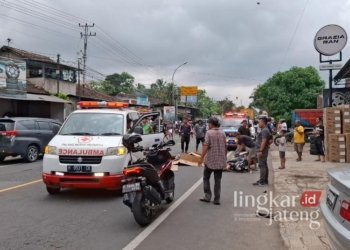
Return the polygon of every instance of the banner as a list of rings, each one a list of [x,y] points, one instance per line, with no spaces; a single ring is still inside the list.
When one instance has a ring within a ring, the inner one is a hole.
[[[26,95],[26,63],[21,61],[16,61],[8,59],[0,58],[0,95]]]
[[[164,121],[175,121],[175,106],[164,106],[164,111],[163,115]]]

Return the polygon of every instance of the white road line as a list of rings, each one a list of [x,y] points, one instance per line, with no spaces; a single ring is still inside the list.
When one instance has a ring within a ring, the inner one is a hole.
[[[122,249],[124,250],[132,250],[139,246],[163,221],[180,205],[195,191],[202,182],[202,178],[201,178],[189,189],[178,199],[165,211],[154,221],[138,235],[127,245]]]

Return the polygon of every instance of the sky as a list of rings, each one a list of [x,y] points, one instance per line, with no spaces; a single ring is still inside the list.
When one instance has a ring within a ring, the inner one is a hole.
[[[83,47],[83,40],[79,33],[84,30],[78,24],[95,24],[88,30],[97,35],[88,37],[87,56],[88,78],[98,80],[109,74],[127,72],[134,76],[136,83],[142,83],[148,86],[159,78],[171,83],[173,73],[178,66],[187,63],[179,68],[174,75],[174,82],[179,86],[196,86],[207,91],[209,96],[217,100],[228,97],[238,105],[242,104],[246,106],[251,102],[250,96],[258,84],[262,84],[276,72],[287,70],[293,66],[305,67],[310,65],[319,68],[319,55],[314,47],[313,42],[316,32],[325,25],[338,24],[350,33],[350,0],[175,0],[99,0],[0,0],[0,45],[7,45],[7,38],[11,39],[10,46],[46,55],[55,58],[59,52],[63,63],[75,65]],[[348,44],[343,51],[343,64],[350,58],[350,50]],[[327,83],[328,73],[321,71],[321,76]]]

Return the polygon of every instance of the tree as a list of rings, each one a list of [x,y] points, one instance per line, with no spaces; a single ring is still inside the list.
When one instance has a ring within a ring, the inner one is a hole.
[[[284,72],[279,72],[275,74],[263,84],[258,86],[254,91],[251,97],[253,101],[250,106],[262,110],[266,110],[268,114],[278,120],[282,118],[290,120],[291,116],[291,111],[295,109],[301,109],[316,108],[317,104],[317,96],[322,90],[325,83],[320,77],[316,69],[310,66],[305,68],[298,67],[294,67]]]
[[[219,104],[213,100],[213,99],[208,96],[205,90],[199,89],[198,92],[197,98],[197,102],[196,107],[198,108],[199,112],[199,116],[203,118],[207,118],[215,114],[220,114],[221,111],[220,108]]]
[[[235,105],[232,100],[231,100],[226,97],[225,99],[218,101],[218,105],[220,106],[221,112],[222,113],[224,113],[232,111],[232,110],[235,106]]]

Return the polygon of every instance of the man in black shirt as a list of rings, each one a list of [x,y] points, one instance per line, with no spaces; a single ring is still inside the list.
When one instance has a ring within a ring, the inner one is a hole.
[[[179,134],[181,137],[181,145],[182,153],[188,153],[188,149],[190,140],[190,136],[192,135],[192,126],[188,123],[188,119],[186,118],[184,118],[183,123],[180,125]]]
[[[237,142],[238,146],[239,146],[235,152],[235,155],[237,155],[245,149],[248,153],[247,157],[248,165],[249,168],[252,173],[252,170],[256,170],[256,160],[255,162],[256,154],[256,147],[255,142],[250,136],[244,135],[240,135],[240,133],[236,133],[235,136],[237,138]],[[253,162],[255,166],[254,168],[255,169],[251,168],[251,166]]]
[[[269,141],[271,137],[271,134],[267,126],[267,117],[263,117],[259,119],[259,127],[261,131],[258,135],[257,139],[257,143],[256,147],[258,152],[257,157],[258,155],[258,160],[260,171],[260,179],[256,182],[252,184],[254,185],[263,186],[268,184],[269,171],[267,161],[269,149]]]
[[[251,136],[251,134],[250,129],[249,129],[247,120],[243,120],[239,129],[238,130],[239,134],[242,135]]]

